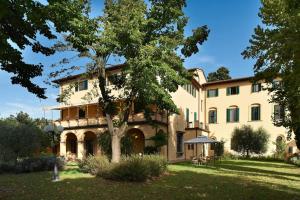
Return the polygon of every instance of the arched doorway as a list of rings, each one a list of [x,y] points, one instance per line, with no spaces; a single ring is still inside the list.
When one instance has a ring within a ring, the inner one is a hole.
[[[132,141],[132,150],[134,151],[131,151],[135,154],[143,153],[144,152],[145,142],[145,137],[142,131],[138,129],[135,128],[131,129],[127,132],[128,137],[129,135]]]
[[[73,133],[67,133],[66,140],[66,154],[67,158],[75,159],[77,156],[77,138],[75,134]]]
[[[86,156],[93,155],[95,155],[97,151],[97,138],[96,134],[90,131],[84,134],[84,144],[85,152]]]

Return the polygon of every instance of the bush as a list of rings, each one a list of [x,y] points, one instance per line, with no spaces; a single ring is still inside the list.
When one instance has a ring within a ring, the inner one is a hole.
[[[106,176],[109,171],[111,166],[107,157],[102,155],[98,155],[100,156],[89,156],[86,158],[78,162],[79,167],[82,172],[89,173],[93,175],[102,176],[100,177]]]
[[[152,177],[157,177],[163,174],[167,169],[167,161],[164,157],[157,155],[147,155],[143,157],[143,159],[146,163],[148,167],[149,172],[149,176]]]
[[[154,146],[146,146],[144,149],[144,154],[148,155],[153,154],[157,154],[158,153],[158,149]]]
[[[120,163],[115,165],[110,172],[110,176],[108,177],[114,180],[133,181],[141,182],[146,180],[148,178],[149,170],[148,172],[148,167],[141,156],[136,155],[128,157],[124,157]]]
[[[166,171],[167,167],[167,163],[166,159],[158,155],[146,155],[142,157],[137,155],[132,156],[128,156],[121,159],[120,163],[116,164],[110,163],[106,156],[91,156],[79,162],[79,166],[81,171],[102,177],[108,179],[126,181],[132,181],[141,182],[153,177],[157,177],[161,175]]]
[[[44,171],[53,170],[55,161],[55,159],[52,155],[51,157],[43,157],[29,158],[21,159],[16,162],[10,162],[12,161],[6,162],[0,162],[0,172],[5,172],[24,173],[42,171]],[[65,164],[64,160],[60,158],[57,158],[57,162],[58,166],[59,169],[63,169]]]

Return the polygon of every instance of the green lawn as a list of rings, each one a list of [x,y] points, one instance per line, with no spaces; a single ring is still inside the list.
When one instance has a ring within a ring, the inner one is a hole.
[[[229,199],[274,199],[287,200],[300,199],[300,169],[292,165],[282,163],[236,160],[238,161],[224,161],[216,167],[194,167],[187,163],[178,164],[169,166],[169,174],[157,180],[151,181],[144,183],[135,183],[117,182],[109,181],[78,172],[76,166],[69,166],[67,170],[61,172],[61,181],[54,183],[50,182],[51,173],[47,172],[13,175],[15,174],[4,175],[0,175],[0,200],[11,199],[41,199],[45,200],[52,199],[66,200],[71,199],[82,199],[86,200],[95,199],[147,199],[151,200],[158,199]]]

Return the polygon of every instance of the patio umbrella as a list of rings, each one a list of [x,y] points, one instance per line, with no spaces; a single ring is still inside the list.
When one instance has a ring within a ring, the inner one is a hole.
[[[218,143],[218,141],[211,139],[206,136],[198,136],[198,137],[188,140],[183,143],[187,144],[213,144]],[[205,150],[204,148],[204,145],[203,146],[203,154]],[[197,151],[197,146],[196,149]]]

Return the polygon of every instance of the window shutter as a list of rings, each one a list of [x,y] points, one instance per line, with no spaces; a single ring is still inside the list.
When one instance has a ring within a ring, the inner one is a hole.
[[[215,110],[215,114],[214,119],[215,117],[214,122],[215,123],[217,123],[217,110]]]
[[[218,89],[216,89],[216,97],[218,97]]]
[[[87,89],[88,89],[88,81],[86,79],[84,82],[84,88]]]
[[[236,122],[239,122],[239,108],[236,108]]]
[[[187,123],[189,123],[189,108],[186,108],[186,119]],[[188,124],[188,125],[189,125],[190,124]]]
[[[194,121],[198,120],[197,119],[197,112],[194,112]]]
[[[227,109],[227,113],[226,120],[228,122],[230,122],[230,109]]]
[[[261,91],[262,87],[260,82],[259,85],[259,91]]]
[[[239,86],[237,86],[237,94],[239,94]]]
[[[258,120],[262,120],[261,119],[260,113],[262,112],[260,112],[261,108],[259,105],[258,110]]]
[[[227,88],[227,96],[230,95],[230,88]]]
[[[254,119],[254,107],[251,107],[251,121],[255,120]]]
[[[209,90],[207,90],[207,97],[210,97],[209,92]]]
[[[78,89],[78,83],[76,83],[75,86],[75,90],[77,93]]]

